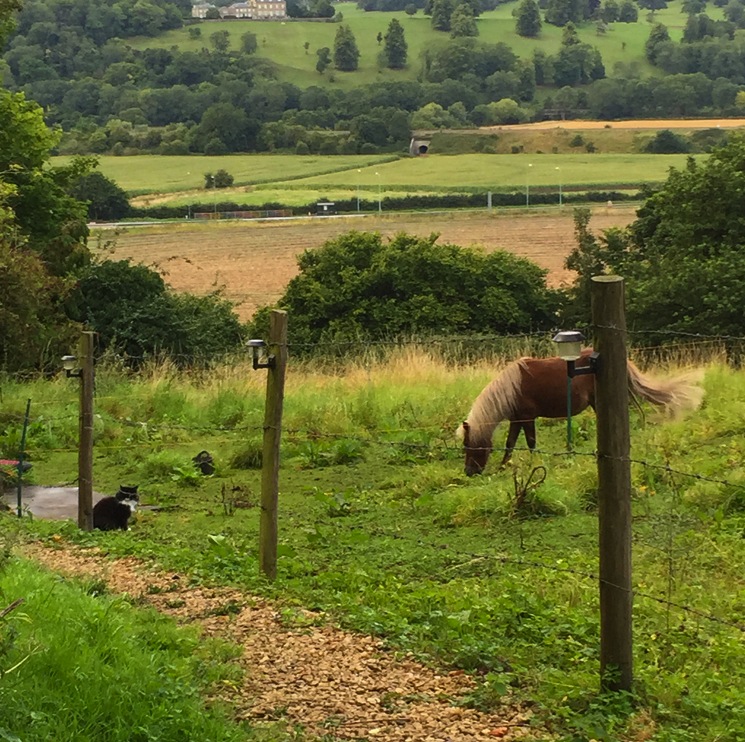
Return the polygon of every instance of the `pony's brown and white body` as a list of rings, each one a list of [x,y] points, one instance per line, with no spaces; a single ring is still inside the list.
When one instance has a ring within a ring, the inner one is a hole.
[[[509,461],[521,430],[531,451],[536,447],[535,421],[536,417],[561,418],[567,416],[567,363],[559,357],[543,358],[526,357],[509,364],[499,376],[486,386],[474,402],[467,418],[458,429],[458,435],[463,439],[465,454],[465,471],[468,476],[481,473],[485,467],[492,449],[492,439],[495,428],[502,420],[510,420],[510,425],[501,467]],[[695,409],[701,402],[703,391],[697,383],[698,379],[689,374],[663,381],[653,381],[641,373],[630,360],[627,364],[629,390],[632,396],[646,400],[673,413],[685,409]],[[595,404],[595,381],[592,373],[573,377],[571,404],[572,413],[578,413]],[[591,349],[585,349],[576,364],[577,368],[588,366]]]

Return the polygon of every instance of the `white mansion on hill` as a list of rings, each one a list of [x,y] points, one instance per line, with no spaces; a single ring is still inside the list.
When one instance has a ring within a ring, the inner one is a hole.
[[[221,19],[250,19],[261,20],[286,18],[286,5],[285,0],[248,0],[244,2],[237,2],[227,6],[218,6],[212,3],[200,2],[192,5],[192,17],[206,19],[209,9],[217,9]]]

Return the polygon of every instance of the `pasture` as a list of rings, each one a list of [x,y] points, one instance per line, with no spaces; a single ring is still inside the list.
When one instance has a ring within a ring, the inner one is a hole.
[[[573,418],[575,454],[566,455],[565,421],[538,421],[540,452],[516,451],[511,468],[499,472],[495,455],[483,476],[467,479],[453,431],[501,363],[499,358],[454,365],[460,342],[454,338],[444,346],[404,344],[381,356],[363,355],[333,368],[291,361],[287,380],[280,488],[280,556],[278,581],[270,585],[258,577],[256,541],[265,376],[237,358],[209,371],[182,372],[155,364],[135,376],[102,362],[97,374],[95,488],[108,493],[122,483],[139,483],[144,503],[160,509],[139,512],[130,532],[81,534],[72,523],[24,521],[22,535],[56,548],[43,561],[61,569],[76,567],[63,544],[102,548],[109,556],[138,557],[161,572],[127,581],[116,578],[134,569],[131,560],[107,573],[117,589],[130,589],[185,622],[208,615],[210,631],[226,630],[237,640],[249,615],[270,600],[271,614],[243,680],[235,677],[226,698],[244,721],[282,718],[305,733],[330,740],[372,738],[421,742],[446,728],[454,738],[480,740],[522,732],[529,739],[737,741],[745,724],[743,484],[743,441],[738,431],[745,411],[743,375],[719,363],[715,339],[678,360],[706,364],[704,408],[677,421],[632,411],[633,474],[635,699],[598,695],[597,515],[595,509],[594,415],[585,412]],[[27,397],[33,400],[28,447],[36,483],[71,481],[76,470],[77,384],[70,379],[3,382],[4,415],[21,419]],[[358,640],[339,638],[330,625],[381,638],[392,651],[467,678],[470,688],[430,690],[414,668],[390,685],[385,669],[372,687],[364,677],[391,652],[367,657],[356,673],[342,670],[338,646],[353,648]],[[197,474],[189,459],[203,448],[213,453],[218,470],[211,478]],[[514,339],[503,360],[529,353],[547,338]],[[304,638],[317,641],[311,661],[293,654]],[[268,700],[255,682],[268,676],[276,680]],[[276,650],[284,657],[280,674],[271,675]],[[217,600],[194,602],[188,586]],[[459,727],[478,713],[480,727]],[[647,369],[655,376],[672,370],[659,365]],[[505,429],[499,428],[494,445],[503,446]],[[16,522],[4,515],[0,521],[5,530]]]
[[[391,156],[314,156],[250,154],[218,157],[141,155],[128,157],[99,156],[99,170],[131,195],[135,205],[213,203],[229,201],[256,206],[271,202],[293,205],[303,205],[326,199],[353,199],[358,195],[369,200],[395,196],[425,193],[438,194],[495,191],[524,191],[531,188],[551,189],[558,195],[559,187],[578,190],[593,189],[638,188],[642,183],[663,183],[672,167],[683,168],[687,155],[606,154],[602,153],[549,154],[539,151],[514,155],[481,154],[437,155],[416,158]],[[225,168],[235,178],[234,187],[204,190],[204,174]],[[54,157],[51,164],[69,163],[68,157]],[[584,136],[590,142],[593,134]]]
[[[190,38],[187,28],[168,32],[154,39],[139,38],[127,42],[137,49],[178,47],[182,50],[197,51],[210,44],[209,36],[217,30],[228,30],[232,49],[239,49],[241,36],[248,31],[257,35],[258,44],[257,57],[271,61],[277,68],[278,79],[295,84],[302,88],[317,85],[347,89],[380,81],[416,79],[421,69],[422,51],[448,39],[450,35],[432,30],[431,19],[420,11],[411,17],[402,12],[364,12],[353,3],[345,2],[334,5],[355,35],[360,52],[359,69],[354,72],[327,71],[323,76],[315,70],[316,50],[324,46],[333,50],[337,24],[320,21],[288,20],[281,22],[268,22],[237,20],[201,22],[201,38]],[[608,75],[619,64],[642,75],[657,74],[645,58],[644,48],[651,26],[643,9],[636,24],[614,23],[605,34],[598,34],[594,24],[588,23],[578,29],[580,39],[600,49]],[[494,10],[482,14],[477,21],[480,40],[491,43],[505,42],[521,57],[530,59],[537,48],[554,55],[560,46],[562,29],[544,23],[540,37],[529,40],[516,34],[513,12],[518,5],[516,1],[504,3]],[[403,25],[408,46],[408,66],[402,70],[390,70],[378,64],[379,46],[376,39],[378,32],[385,34],[391,18],[397,18]],[[666,24],[674,41],[681,37],[686,18],[678,0],[673,0],[666,9],[655,12],[654,21]],[[720,7],[707,7],[706,13],[715,20],[722,17]],[[309,43],[308,53],[304,47],[305,41]]]
[[[376,214],[338,218],[311,218],[287,221],[256,221],[166,224],[95,231],[90,244],[111,259],[129,259],[158,269],[175,290],[202,294],[222,287],[242,319],[248,320],[259,306],[272,304],[283,294],[288,281],[297,273],[297,256],[305,250],[318,247],[326,241],[352,229],[378,232],[390,236],[402,231],[422,236],[437,232],[441,241],[468,247],[477,245],[487,251],[504,249],[532,260],[547,271],[550,285],[555,286],[571,280],[572,274],[564,269],[564,258],[575,245],[573,215],[570,206],[559,209],[558,203],[553,209],[541,208],[485,211],[415,214]],[[595,230],[625,226],[635,218],[634,208],[628,205],[595,207],[590,226]]]

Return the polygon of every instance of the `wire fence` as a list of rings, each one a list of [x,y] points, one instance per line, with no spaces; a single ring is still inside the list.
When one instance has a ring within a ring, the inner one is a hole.
[[[419,424],[407,422],[406,426],[369,429],[364,433],[334,432],[305,427],[285,427],[282,432],[286,440],[309,443],[351,441],[367,447],[383,447],[434,454],[442,458],[459,458],[462,450],[450,430],[435,424]],[[163,434],[175,432],[208,438],[211,442],[245,440],[250,436],[260,437],[265,429],[262,423],[251,424],[242,419],[234,424],[201,424],[169,420],[135,419],[100,408],[95,419],[100,426],[117,426],[125,430],[141,431],[145,439],[99,441],[97,445],[103,450],[149,450],[188,445],[185,441],[176,442],[163,439]],[[449,344],[460,347],[491,343],[503,349],[507,347],[549,347],[546,333],[506,335],[486,335],[466,338],[454,336],[405,341],[391,340],[351,341],[329,344],[336,350],[379,348],[397,350],[426,348],[430,351]],[[704,335],[699,333],[648,330],[631,333],[638,338],[675,337],[681,341],[675,346],[652,343],[639,343],[633,346],[632,353],[650,357],[663,352],[671,357],[680,352],[713,356],[713,349],[722,349],[729,343],[745,343],[745,337],[729,335]],[[641,457],[629,457],[617,460],[679,480],[707,483],[738,491],[745,489],[745,482],[691,470],[667,460]],[[58,425],[74,426],[78,418],[78,411],[59,412],[60,407],[74,406],[76,385],[71,385],[68,398],[34,402],[30,424],[45,427],[53,434]],[[592,572],[526,559],[518,559],[500,554],[469,554],[469,560],[448,570],[454,573],[470,564],[489,561],[522,569],[538,569],[570,574],[599,583],[601,578]],[[745,631],[745,623],[716,615],[692,605],[634,588],[633,597],[654,602],[740,632]],[[573,458],[598,459],[596,450],[555,450],[536,448],[531,452],[541,457],[567,459]],[[33,437],[27,452],[32,458],[54,453],[78,454],[76,445],[34,446]],[[0,376],[0,386],[48,379],[48,375],[5,375]],[[119,395],[97,395],[96,400],[100,407],[122,400]],[[5,414],[6,429],[21,420],[12,409]],[[249,361],[241,356],[231,354],[212,363]],[[294,349],[308,349],[309,345],[289,346],[290,358]],[[117,365],[110,355],[104,355],[102,362]],[[530,452],[530,448],[515,446],[514,452]],[[53,410],[52,414],[38,413],[38,408]],[[420,435],[424,440],[411,440],[412,435]],[[140,360],[154,360],[143,355]]]

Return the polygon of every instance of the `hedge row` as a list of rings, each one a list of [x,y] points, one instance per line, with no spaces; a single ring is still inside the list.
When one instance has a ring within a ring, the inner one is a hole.
[[[130,217],[150,219],[172,219],[187,218],[196,212],[219,212],[289,210],[295,215],[315,214],[317,209],[316,203],[293,207],[274,202],[266,203],[261,206],[241,204],[234,201],[208,204],[198,203],[176,206],[131,207]],[[428,209],[485,208],[487,204],[487,193],[474,194],[416,195],[383,198],[380,204],[383,211],[402,211]],[[625,192],[617,191],[591,191],[582,193],[564,192],[563,199],[564,203],[613,202],[638,200],[640,196],[638,191]],[[522,192],[507,193],[492,193],[491,201],[493,207],[521,206],[526,204],[526,194]],[[557,203],[557,192],[536,193],[530,193],[530,205],[548,205]],[[338,213],[350,213],[358,210],[358,202],[356,198],[334,201],[334,210]],[[360,199],[359,210],[367,212],[379,209],[378,200]]]

